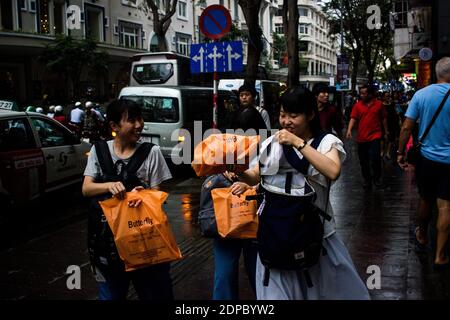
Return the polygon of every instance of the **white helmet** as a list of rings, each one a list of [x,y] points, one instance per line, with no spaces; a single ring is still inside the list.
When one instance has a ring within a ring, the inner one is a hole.
[[[49,107],[49,112],[51,113],[55,111],[55,107],[56,106],[52,105],[50,106]]]
[[[44,108],[38,107],[36,108],[36,112],[41,113],[43,113],[44,110],[42,109]]]
[[[61,105],[57,105],[55,108],[55,112],[62,112],[63,111],[63,107]]]
[[[80,107],[81,106],[81,102],[77,101],[75,104],[75,107]]]
[[[88,101],[85,103],[85,107],[88,108],[93,108],[94,106],[94,104],[90,101]]]

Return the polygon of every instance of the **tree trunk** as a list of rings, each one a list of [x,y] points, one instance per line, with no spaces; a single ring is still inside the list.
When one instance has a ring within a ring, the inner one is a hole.
[[[158,52],[164,52],[168,51],[167,44],[165,40],[165,36],[164,34],[160,34],[156,33],[156,29],[155,32],[158,41],[158,45],[157,48]]]
[[[288,67],[287,86],[289,87],[298,86],[300,82],[299,79],[300,72],[299,63],[299,43],[298,36],[299,14],[297,5],[297,1],[283,1],[283,21],[284,33],[287,45],[288,59]]]
[[[262,40],[262,31],[259,25],[259,14],[262,0],[247,0],[249,1],[240,0],[239,5],[243,12],[248,29],[248,50],[246,71],[245,82],[250,84],[254,86],[255,84],[258,73],[258,67],[263,47]]]
[[[168,51],[168,46],[165,40],[165,35],[169,27],[171,22],[171,18],[174,14],[176,12],[178,0],[167,0],[165,3],[165,14],[160,17],[159,9],[154,0],[146,0],[146,4],[148,8],[152,11],[153,17],[153,24],[154,32],[157,38],[158,42],[157,50],[160,52]]]

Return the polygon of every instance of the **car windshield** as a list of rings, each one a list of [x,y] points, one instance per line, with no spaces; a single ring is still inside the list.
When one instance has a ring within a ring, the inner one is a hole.
[[[175,123],[179,121],[179,114],[178,99],[169,97],[161,97],[139,96],[124,96],[120,98],[130,100],[135,102],[141,107],[144,121],[146,122],[167,123]]]
[[[165,83],[173,74],[173,67],[172,63],[151,63],[147,64],[135,65],[133,69],[133,76],[136,81],[140,84]]]

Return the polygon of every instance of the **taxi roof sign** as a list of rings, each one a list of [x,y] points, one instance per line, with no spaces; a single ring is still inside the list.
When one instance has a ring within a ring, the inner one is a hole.
[[[17,103],[13,101],[5,100],[0,100],[0,109],[4,110],[17,111],[19,110],[18,107]]]

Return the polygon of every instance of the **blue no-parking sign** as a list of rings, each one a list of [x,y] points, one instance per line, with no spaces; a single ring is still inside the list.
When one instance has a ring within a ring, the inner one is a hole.
[[[200,17],[199,26],[202,33],[207,37],[213,39],[219,39],[229,32],[231,27],[231,17],[228,9],[221,5],[211,5],[205,9]]]

